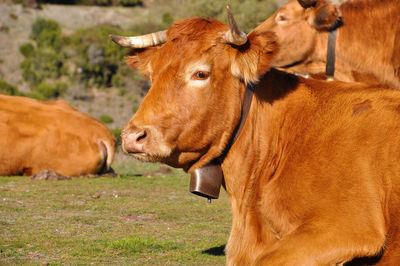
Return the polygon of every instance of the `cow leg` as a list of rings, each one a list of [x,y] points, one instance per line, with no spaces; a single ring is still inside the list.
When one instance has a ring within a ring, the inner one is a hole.
[[[276,243],[258,257],[255,263],[257,265],[277,265],[298,266],[302,265],[306,266],[317,265],[335,265],[349,261],[357,257],[367,257],[377,255],[382,251],[385,241],[385,235],[383,230],[375,230],[372,228],[363,228],[355,227],[351,222],[346,224],[341,228],[337,227],[331,223],[321,224],[317,227],[313,226],[302,226]]]

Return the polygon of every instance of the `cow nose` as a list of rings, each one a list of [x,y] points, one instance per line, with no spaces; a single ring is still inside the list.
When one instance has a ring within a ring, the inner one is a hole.
[[[123,150],[128,153],[138,153],[143,152],[143,147],[147,140],[148,134],[146,130],[147,129],[138,129],[131,132],[125,132],[125,130],[122,134],[122,142]]]

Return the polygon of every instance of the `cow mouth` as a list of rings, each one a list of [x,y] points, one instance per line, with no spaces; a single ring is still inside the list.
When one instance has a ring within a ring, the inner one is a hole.
[[[126,152],[126,154],[135,158],[136,159],[143,161],[147,161],[149,157],[149,155],[147,153],[143,152]]]
[[[145,152],[126,152],[124,153],[140,161],[145,162],[161,162],[163,158],[159,156],[150,154]]]
[[[138,157],[142,158],[144,157],[148,157],[148,154],[144,152],[131,152],[127,153],[127,154],[134,157]]]

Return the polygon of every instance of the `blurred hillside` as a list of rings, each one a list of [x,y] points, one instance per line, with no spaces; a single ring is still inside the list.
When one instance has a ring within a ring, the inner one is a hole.
[[[36,6],[30,1],[2,1],[0,3],[0,93],[25,96],[47,100],[62,98],[81,110],[100,120],[118,135],[121,129],[137,109],[149,86],[148,82],[125,65],[124,56],[126,52],[108,39],[108,34],[137,35],[168,28],[176,20],[190,16],[213,17],[226,22],[225,6],[229,3],[241,28],[248,32],[272,14],[278,6],[276,0],[247,0],[235,1],[185,0],[102,1],[98,0],[88,1],[42,1]],[[46,4],[46,2],[83,3],[90,5],[75,5]]]

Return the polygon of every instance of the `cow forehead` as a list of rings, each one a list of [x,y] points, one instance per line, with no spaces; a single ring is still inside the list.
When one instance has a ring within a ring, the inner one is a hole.
[[[214,39],[220,32],[224,32],[229,28],[225,24],[217,20],[213,19],[207,19],[195,17],[195,18],[186,19],[176,22],[172,27],[168,29],[167,33],[168,37],[168,40],[182,40],[186,41],[197,40]]]
[[[210,71],[214,56],[216,56],[212,48],[216,46],[216,42],[208,42],[203,40],[189,41],[176,40],[167,43],[160,48],[157,53],[151,61],[150,66],[153,73],[157,74],[165,71],[174,72],[180,71],[183,74],[188,72],[192,72],[198,70],[203,70]]]
[[[159,70],[168,65],[180,65],[191,62],[198,61],[199,58],[207,56],[212,47],[216,46],[219,43],[221,43],[221,39],[228,27],[220,21],[214,19],[194,18],[187,19],[176,22],[172,27],[168,29],[168,42],[163,45],[157,52],[151,63],[151,70]]]

